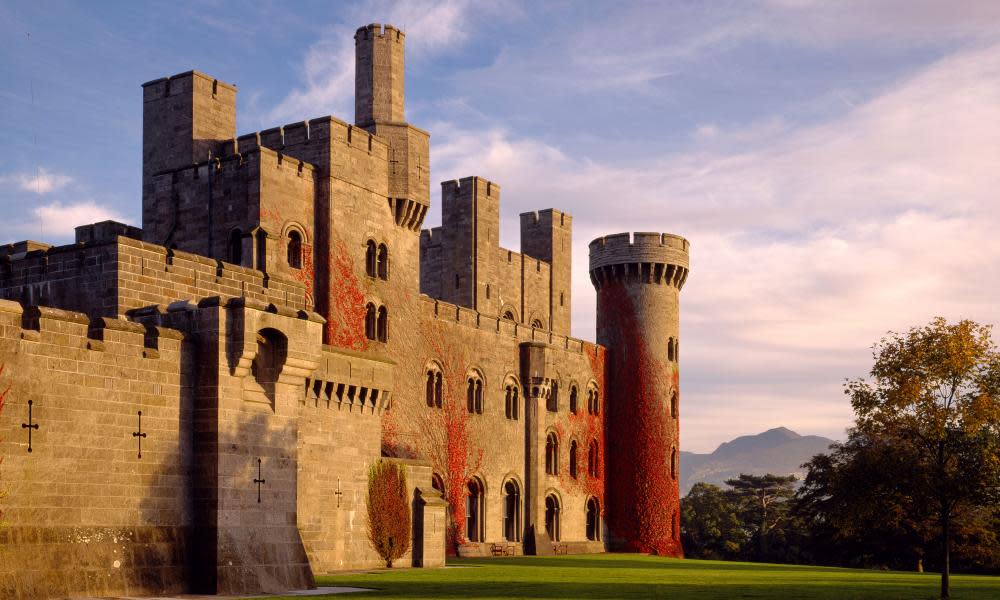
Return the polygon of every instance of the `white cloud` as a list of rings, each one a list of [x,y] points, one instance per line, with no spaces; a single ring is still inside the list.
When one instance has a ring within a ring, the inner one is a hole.
[[[9,221],[0,225],[0,239],[5,243],[26,239],[37,239],[48,242],[63,243],[73,240],[76,226],[108,220],[127,222],[127,220],[110,208],[99,204],[90,199],[74,202],[51,202],[37,207],[31,210],[32,219]]]
[[[503,191],[503,243],[516,247],[516,212],[554,206],[574,214],[574,329],[577,336],[593,338],[594,295],[587,277],[587,242],[597,235],[619,231],[661,229],[686,236],[692,241],[692,274],[682,295],[683,377],[686,449],[705,450],[734,435],[783,425],[809,433],[840,437],[852,414],[840,387],[845,377],[863,376],[870,364],[870,345],[889,329],[901,330],[939,315],[999,323],[995,300],[1000,294],[1000,201],[1000,144],[1000,45],[966,50],[939,61],[831,122],[810,126],[756,124],[732,133],[714,125],[695,133],[689,151],[628,165],[589,161],[534,139],[515,137],[501,127],[478,133],[442,124],[432,127],[435,179],[478,174],[499,182]],[[717,429],[718,422],[739,423],[740,431]]]
[[[0,177],[0,183],[14,183],[20,190],[34,193],[40,195],[45,195],[63,188],[73,181],[71,177],[64,175],[49,172],[44,167],[39,167],[35,173],[16,173]]]
[[[354,27],[341,25],[330,28],[326,35],[308,49],[302,67],[303,85],[289,93],[268,115],[276,123],[280,123],[330,114],[349,120],[353,119],[354,79],[355,64]],[[383,17],[378,22],[395,25],[406,33],[406,59],[408,63],[461,44],[469,34],[469,9],[473,8],[494,11],[497,7],[476,6],[468,0],[450,0],[443,2],[415,0],[406,2],[379,2],[354,9],[341,20],[359,25],[373,21],[373,17]]]

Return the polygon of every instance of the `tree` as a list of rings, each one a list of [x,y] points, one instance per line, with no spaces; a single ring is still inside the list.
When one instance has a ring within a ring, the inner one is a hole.
[[[377,553],[386,563],[386,567],[391,569],[393,561],[401,557],[409,550],[411,531],[411,509],[408,497],[408,488],[404,468],[396,462],[379,461],[372,464],[369,470],[368,481],[367,518],[369,539]]]
[[[959,513],[975,507],[991,506],[1000,496],[1000,355],[991,339],[989,327],[966,320],[951,325],[944,318],[937,318],[928,325],[914,328],[903,334],[891,332],[874,346],[871,380],[860,379],[849,381],[845,388],[856,414],[856,427],[862,434],[893,440],[910,473],[906,482],[917,505],[932,506],[937,516],[941,556],[941,598],[950,598],[950,556],[953,537],[952,519]]]
[[[793,497],[795,476],[782,476],[770,474],[760,475],[740,474],[738,478],[726,480],[726,484],[732,488],[728,493],[737,510],[749,536],[757,542],[758,555],[754,558],[761,560],[768,560],[769,556],[768,540],[776,527],[783,523],[787,516],[789,507],[789,499]]]
[[[728,495],[720,487],[700,481],[694,485],[681,503],[681,530],[685,554],[691,558],[710,559],[735,559],[740,557],[740,553],[747,538],[744,528]]]

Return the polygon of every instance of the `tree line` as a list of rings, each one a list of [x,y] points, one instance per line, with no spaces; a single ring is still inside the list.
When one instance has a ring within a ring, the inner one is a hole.
[[[869,377],[847,381],[844,387],[856,415],[846,440],[803,465],[807,472],[801,483],[792,476],[744,475],[726,481],[726,488],[704,483],[696,484],[682,502],[682,534],[686,556],[697,558],[816,564],[903,570],[933,570],[941,573],[941,598],[950,598],[949,574],[952,567],[967,572],[1000,573],[1000,353],[992,342],[989,327],[968,320],[952,324],[940,318],[904,333],[889,333],[873,347],[873,365]]]

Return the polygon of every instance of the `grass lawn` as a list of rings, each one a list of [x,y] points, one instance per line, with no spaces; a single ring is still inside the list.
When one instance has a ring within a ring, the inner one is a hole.
[[[405,569],[318,577],[319,585],[375,588],[379,591],[326,597],[365,600],[389,598],[551,598],[584,599],[653,598],[715,600],[758,598],[847,600],[854,599],[936,599],[940,580],[938,575],[801,566],[671,559],[631,554],[600,554],[579,556],[476,559],[451,559],[446,569]],[[952,597],[956,599],[1000,599],[1000,577],[958,575],[953,577]]]

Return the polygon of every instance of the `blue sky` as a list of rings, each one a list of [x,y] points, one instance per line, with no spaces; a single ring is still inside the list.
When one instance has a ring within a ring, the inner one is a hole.
[[[438,181],[476,174],[498,181],[503,189],[502,244],[517,249],[517,213],[553,206],[574,214],[574,333],[593,340],[594,295],[586,275],[586,243],[599,234],[631,230],[661,230],[683,235],[692,241],[692,273],[682,295],[684,448],[703,452],[732,437],[777,426],[839,438],[852,417],[840,384],[867,371],[871,344],[885,332],[927,322],[934,315],[996,323],[1000,278],[1000,4],[988,2],[862,1],[823,2],[804,0],[666,3],[496,2],[250,3],[0,2],[0,243],[29,238],[55,243],[71,242],[73,225],[109,218],[140,224],[141,82],[195,68],[238,86],[239,133],[327,114],[353,118],[353,30],[369,22],[393,23],[407,31],[407,120],[432,132],[432,178]],[[435,206],[426,225],[440,222]]]

